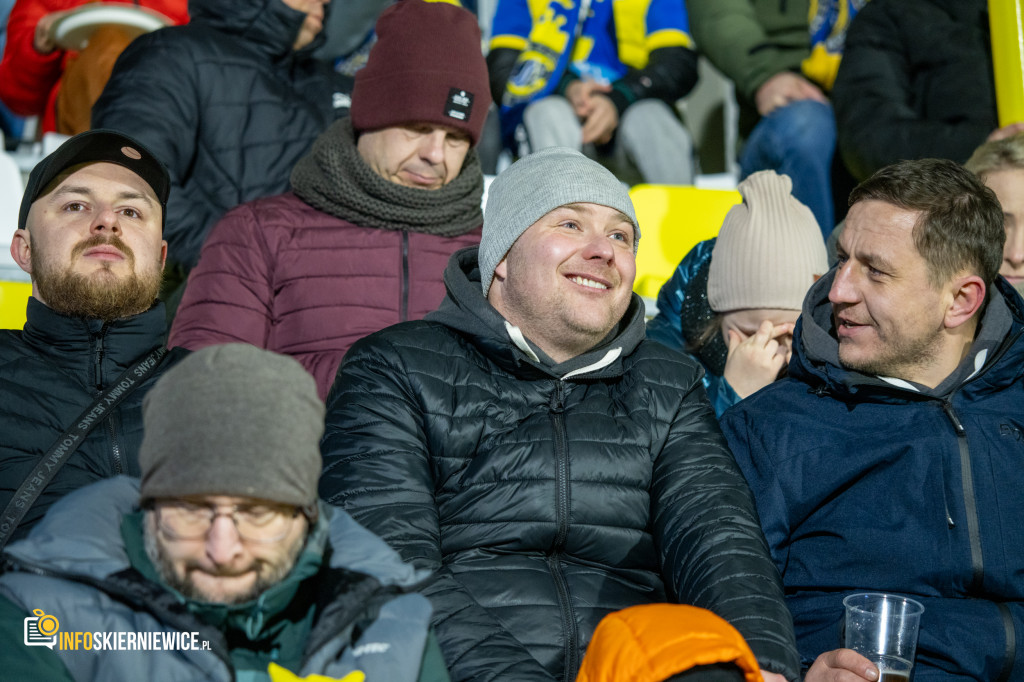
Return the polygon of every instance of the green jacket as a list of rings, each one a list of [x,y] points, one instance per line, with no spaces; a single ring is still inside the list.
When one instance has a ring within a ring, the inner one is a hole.
[[[770,77],[783,71],[801,72],[802,61],[810,55],[809,14],[811,0],[687,0],[692,34],[699,50],[727,77],[735,83],[738,98],[751,104],[758,88]]]

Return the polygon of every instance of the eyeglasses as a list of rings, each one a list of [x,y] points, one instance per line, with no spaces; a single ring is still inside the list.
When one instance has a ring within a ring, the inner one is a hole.
[[[198,540],[206,537],[215,519],[220,516],[227,516],[231,518],[241,539],[256,543],[272,543],[284,539],[291,530],[293,519],[302,513],[298,508],[260,503],[254,504],[222,505],[175,501],[159,501],[154,504],[158,528],[169,538],[175,540]]]

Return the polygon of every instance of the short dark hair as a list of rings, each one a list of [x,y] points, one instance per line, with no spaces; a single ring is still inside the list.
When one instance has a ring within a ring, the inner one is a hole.
[[[1003,210],[995,194],[972,173],[953,161],[942,159],[905,160],[882,168],[857,186],[850,194],[849,205],[868,200],[884,201],[905,210],[921,212],[912,233],[916,248],[928,264],[930,281],[936,286],[943,284],[960,272],[967,270],[980,276],[988,286],[993,282],[1000,268],[1005,238]]]

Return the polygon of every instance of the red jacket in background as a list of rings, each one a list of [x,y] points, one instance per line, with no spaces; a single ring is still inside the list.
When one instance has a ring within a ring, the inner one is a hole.
[[[6,43],[0,66],[0,99],[13,112],[21,116],[40,116],[39,130],[44,133],[56,130],[55,112],[61,77],[67,62],[75,53],[58,48],[45,56],[34,49],[34,37],[36,26],[41,18],[52,12],[71,10],[87,3],[82,0],[16,0],[8,18]],[[188,23],[187,0],[136,0],[125,4],[133,4],[156,11],[166,16],[174,24]]]
[[[444,296],[443,273],[452,252],[479,243],[480,228],[454,238],[412,232],[361,227],[315,209],[290,192],[244,204],[227,213],[215,226],[202,247],[198,265],[193,269],[169,336],[169,345],[196,350],[213,344],[241,342],[295,357],[316,379],[321,399],[326,397],[345,352],[360,338],[401,321],[419,319],[437,308]]]

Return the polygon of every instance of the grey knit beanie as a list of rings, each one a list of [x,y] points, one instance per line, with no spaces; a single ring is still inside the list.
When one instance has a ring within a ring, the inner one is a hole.
[[[725,218],[712,252],[707,291],[708,303],[715,312],[763,308],[801,310],[804,296],[817,277],[823,275],[828,269],[826,247],[819,227],[810,209],[791,195],[792,181],[788,176],[767,170],[752,174],[737,186],[744,202],[733,207]]]
[[[254,498],[302,507],[316,502],[321,463],[319,444],[324,428],[324,407],[318,396],[315,381],[296,360],[245,344],[229,344],[209,347],[191,354],[163,375],[143,400],[144,438],[139,452],[142,502],[159,498],[210,495],[225,495]]]
[[[576,150],[562,147],[553,147],[536,152],[517,161],[499,174],[489,186],[478,258],[483,294],[487,297],[495,269],[521,235],[544,215],[561,206],[574,203],[592,203],[617,209],[630,218],[635,232],[634,255],[639,244],[640,230],[627,187],[608,170]]]

